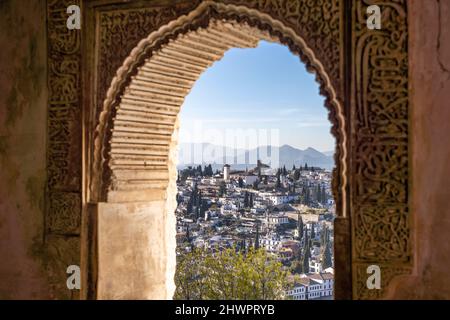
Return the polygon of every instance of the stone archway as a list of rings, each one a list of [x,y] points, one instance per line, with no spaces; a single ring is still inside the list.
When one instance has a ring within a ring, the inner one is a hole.
[[[408,97],[406,0],[393,5],[384,4],[384,32],[369,31],[364,25],[365,2],[336,0],[322,1],[247,1],[235,0],[213,1],[158,1],[145,5],[137,1],[125,4],[106,1],[83,1],[86,26],[81,36],[56,29],[50,37],[49,64],[57,70],[48,76],[54,95],[50,96],[49,165],[49,232],[70,232],[81,237],[79,245],[85,278],[83,297],[144,298],[168,298],[172,289],[170,279],[175,264],[170,254],[172,232],[169,212],[173,212],[173,202],[167,199],[167,190],[175,188],[171,148],[176,142],[176,114],[184,96],[202,71],[221,56],[226,49],[234,46],[251,47],[257,39],[270,39],[285,44],[305,62],[308,68],[315,72],[327,102],[337,146],[333,188],[339,215],[335,222],[336,282],[336,298],[382,297],[394,275],[409,273],[412,263],[407,189],[408,181]],[[54,98],[66,99],[69,111],[75,112],[83,100],[84,146],[83,170],[77,169],[76,151],[83,148],[75,143],[76,132],[70,132],[63,142],[68,151],[63,165],[52,144],[59,124],[71,126],[65,113],[55,112],[62,103]],[[366,266],[377,263],[382,269],[383,291],[369,291],[365,286]],[[220,47],[217,37],[228,40],[223,50],[207,52],[197,40],[215,42]],[[59,5],[49,0],[49,26],[58,23]],[[122,260],[130,259],[143,274],[130,278]],[[144,243],[137,251],[120,241],[121,237]],[[154,230],[150,237],[135,237],[143,227]],[[73,169],[74,176],[68,181],[63,172]],[[175,87],[161,80],[179,81]],[[63,206],[65,214],[62,221],[58,212]],[[115,289],[128,282],[126,290]],[[196,37],[197,49],[189,37]],[[178,71],[178,80],[169,77]],[[144,268],[153,272],[145,275]]]
[[[109,253],[128,250],[119,246],[110,249],[112,233],[107,230],[113,230],[117,233],[127,232],[110,225],[120,221],[126,225],[133,224],[134,218],[127,221],[124,216],[131,213],[137,204],[148,212],[166,220],[165,224],[154,223],[148,226],[150,233],[160,233],[161,242],[154,239],[152,247],[135,248],[129,255],[136,255],[138,250],[152,250],[153,254],[145,255],[140,259],[151,261],[156,259],[165,265],[166,281],[164,287],[171,287],[175,265],[175,236],[174,231],[175,219],[176,171],[177,117],[185,97],[204,70],[223,57],[226,51],[235,47],[248,48],[257,46],[259,40],[294,42],[298,47],[297,52],[317,74],[331,114],[336,116],[338,148],[342,158],[338,158],[342,181],[345,181],[345,124],[342,107],[337,100],[336,93],[322,65],[300,37],[277,21],[248,8],[204,2],[187,16],[183,16],[161,28],[139,43],[117,73],[107,94],[96,132],[94,159],[94,167],[102,177],[94,177],[91,186],[92,196],[100,189],[99,202],[104,202],[99,213],[99,295],[105,297],[103,285],[116,287],[116,292],[134,277],[112,284],[118,278],[107,280],[106,274],[114,273],[122,262],[116,262]],[[154,268],[148,272],[162,276],[164,271]],[[154,247],[166,243],[166,253]],[[140,260],[141,265],[135,265],[131,268],[144,268],[145,262]],[[269,26],[266,31],[258,28],[265,23]],[[148,238],[144,235],[138,242],[145,243]],[[155,41],[161,41],[161,45],[155,48]],[[345,195],[345,184],[339,193]],[[103,228],[101,220],[109,224]],[[237,19],[224,20],[235,15]],[[244,22],[237,22],[239,15]],[[146,281],[141,277],[139,283]],[[277,40],[275,34],[281,34]],[[118,296],[105,295],[109,298]],[[217,13],[211,14],[213,8]],[[166,232],[161,233],[162,227]],[[158,257],[153,256],[157,251]]]

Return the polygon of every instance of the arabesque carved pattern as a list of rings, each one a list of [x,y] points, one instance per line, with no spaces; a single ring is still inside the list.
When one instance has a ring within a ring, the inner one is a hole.
[[[381,272],[385,287],[392,276],[408,272],[411,264],[410,216],[408,206],[408,100],[408,55],[407,0],[385,1],[353,1],[354,20],[353,25],[353,58],[355,94],[353,147],[352,152],[353,161],[352,180],[354,182],[352,190],[353,208],[353,243],[354,263],[362,262],[387,265],[384,270],[396,270],[389,273]],[[382,30],[369,30],[366,25],[366,8],[373,4],[379,5],[382,11]],[[379,297],[381,293],[368,292],[366,286],[367,274],[356,267],[355,276],[356,298]]]
[[[107,91],[110,86],[111,82],[117,71],[132,50],[141,40],[145,38],[152,32],[180,16],[188,13],[196,7],[201,1],[196,0],[186,3],[182,3],[176,6],[155,6],[143,8],[110,11],[100,12],[98,21],[100,33],[98,73],[99,77],[97,101],[97,116],[100,111]]]
[[[66,218],[61,218],[61,221],[57,221],[62,211],[66,217],[70,215],[74,217],[68,220],[81,219],[80,205],[72,206],[64,203],[68,196],[73,198],[75,192],[81,200],[81,129],[80,125],[81,117],[80,99],[81,95],[81,38],[79,33],[67,29],[65,22],[67,18],[67,6],[81,2],[67,1],[48,1],[48,43],[49,57],[48,61],[49,71],[48,79],[49,91],[48,127],[48,177],[47,186],[51,205],[48,205],[48,214],[51,219],[47,219],[47,231],[52,232],[58,224],[58,232],[74,234],[73,221],[69,225],[65,225]],[[81,225],[80,220],[76,224]]]
[[[54,190],[76,192],[81,192],[81,132],[80,128],[81,114],[80,102],[81,94],[81,40],[80,33],[68,30],[66,26],[67,12],[67,7],[72,4],[77,4],[81,1],[55,1],[48,2],[48,73],[49,99],[48,122],[48,190]]]
[[[402,262],[409,258],[409,218],[406,205],[402,204],[397,205],[380,203],[378,206],[369,205],[361,205],[354,210],[359,214],[355,214],[354,225],[355,235],[354,244],[355,250],[360,253],[359,260],[382,262]]]
[[[355,272],[355,278],[362,281],[355,281],[353,287],[354,295],[355,299],[362,300],[371,300],[382,299],[386,296],[389,285],[394,278],[398,276],[410,273],[410,268],[388,264],[377,264],[380,268],[381,277],[380,280],[380,289],[368,289],[367,282],[368,277],[374,273],[367,274],[367,268],[372,264],[356,264],[354,272]]]
[[[80,264],[81,202],[81,172],[82,138],[81,79],[81,37],[80,32],[68,30],[66,23],[68,17],[67,7],[74,4],[80,5],[82,0],[48,0],[47,5],[48,63],[48,86],[49,90],[47,124],[47,196],[45,224],[46,254],[45,266],[50,280],[51,297],[57,299],[79,298],[78,291],[70,291],[65,284],[66,278],[65,271],[68,265]]]
[[[81,198],[79,193],[60,192],[54,191],[49,194],[49,209],[47,217],[47,222],[48,230],[51,234],[70,235],[76,235],[80,234],[81,222]]]

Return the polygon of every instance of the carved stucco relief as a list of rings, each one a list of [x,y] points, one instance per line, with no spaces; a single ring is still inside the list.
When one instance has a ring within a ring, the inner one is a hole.
[[[355,104],[353,110],[352,173],[352,240],[354,272],[354,297],[359,298],[378,298],[383,296],[390,280],[395,276],[409,272],[412,263],[411,248],[411,220],[408,205],[408,180],[409,168],[408,153],[409,115],[408,70],[408,35],[407,0],[395,1],[353,1],[353,74]],[[368,30],[364,13],[370,4],[378,4],[382,12],[382,30]],[[367,277],[366,268],[372,264],[380,265],[382,272],[382,290],[368,290],[366,284]]]
[[[55,212],[59,211],[66,212],[65,217],[70,233],[80,232],[75,217],[70,218],[68,211],[71,203],[74,208],[72,214],[80,215],[80,201],[70,200],[81,193],[81,107],[81,38],[79,33],[68,30],[64,22],[67,18],[67,6],[73,3],[73,1],[48,1],[48,80],[49,94],[48,117],[47,187],[49,191],[49,210]],[[62,231],[65,224],[55,219],[48,219],[47,229],[51,232],[55,229]]]
[[[48,128],[47,149],[47,184],[45,226],[45,243],[44,262],[51,290],[51,298],[58,299],[79,299],[79,291],[69,291],[66,286],[66,267],[73,264],[80,265],[81,202],[81,160],[82,149],[81,132],[81,75],[81,37],[79,32],[72,32],[66,28],[67,6],[74,4],[80,4],[80,0],[48,0],[47,5],[48,67],[48,107],[47,124]]]

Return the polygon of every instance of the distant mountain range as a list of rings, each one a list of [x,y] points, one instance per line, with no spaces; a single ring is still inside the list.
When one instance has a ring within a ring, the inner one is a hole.
[[[205,143],[181,143],[179,147],[179,167],[185,167],[191,165],[199,165],[212,164],[214,169],[219,168],[225,164],[230,164],[232,168],[236,170],[255,167],[258,159],[274,168],[286,166],[290,170],[294,164],[297,167],[305,165],[319,167],[331,170],[334,166],[333,152],[322,153],[311,147],[304,150],[297,149],[289,145],[284,145],[280,147],[268,146],[264,146],[249,150],[226,147]]]

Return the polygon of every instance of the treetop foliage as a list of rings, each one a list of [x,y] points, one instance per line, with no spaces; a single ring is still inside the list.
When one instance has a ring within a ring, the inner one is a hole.
[[[179,257],[175,281],[177,287],[174,298],[180,300],[275,300],[284,299],[284,294],[287,284],[287,273],[281,269],[281,263],[263,249],[256,249],[251,247],[244,251],[233,248],[229,248],[222,251],[213,253],[200,249],[196,249]]]

